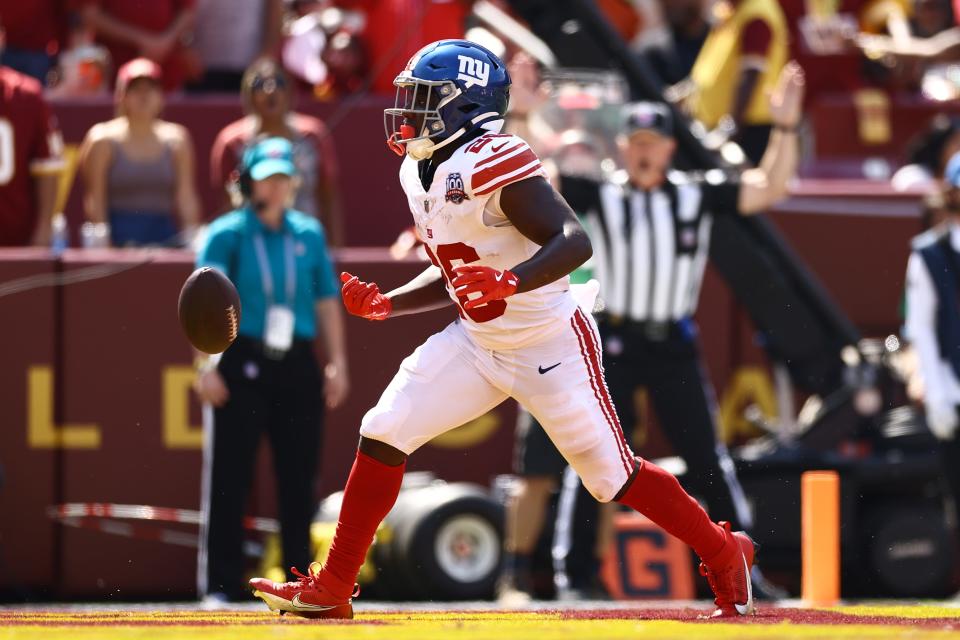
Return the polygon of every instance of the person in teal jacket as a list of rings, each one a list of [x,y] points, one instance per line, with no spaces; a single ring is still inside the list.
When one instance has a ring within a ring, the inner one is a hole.
[[[338,407],[349,391],[339,291],[323,230],[316,218],[289,208],[297,182],[290,141],[275,136],[250,147],[243,157],[240,178],[243,206],[214,220],[197,257],[197,266],[218,268],[236,285],[242,306],[237,341],[217,360],[202,361],[194,389],[211,410],[205,429],[202,505],[204,515],[198,569],[198,593],[213,603],[250,598],[243,581],[243,515],[250,489],[259,441],[265,433],[271,446],[277,483],[282,548],[285,566],[305,566],[311,561],[309,531],[316,505],[313,489],[320,446],[324,408]],[[329,361],[322,369],[315,355],[314,344],[319,337]]]

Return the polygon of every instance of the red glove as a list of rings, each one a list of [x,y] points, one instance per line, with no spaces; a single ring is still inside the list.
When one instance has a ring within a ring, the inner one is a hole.
[[[472,309],[496,300],[501,300],[515,293],[519,284],[519,278],[509,270],[498,271],[490,267],[475,265],[464,265],[453,269],[455,276],[451,282],[457,296],[462,299],[473,293],[480,293],[481,297],[463,302],[464,309]]]
[[[350,314],[362,317],[369,320],[386,320],[392,310],[392,304],[389,298],[380,293],[378,286],[374,283],[366,283],[360,280],[355,276],[346,272],[342,272],[340,278],[343,284],[341,292],[345,307]]]

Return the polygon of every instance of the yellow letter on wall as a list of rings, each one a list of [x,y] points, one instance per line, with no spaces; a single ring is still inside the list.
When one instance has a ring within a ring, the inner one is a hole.
[[[100,447],[101,435],[99,427],[95,424],[71,425],[58,426],[53,423],[54,387],[52,367],[47,366],[28,367],[27,394],[28,423],[27,428],[28,447],[43,449],[61,448],[74,449],[96,449]]]
[[[176,449],[202,448],[203,438],[202,428],[190,426],[189,413],[189,399],[192,385],[195,375],[193,368],[189,366],[170,366],[163,369],[163,438],[164,444],[167,448]]]
[[[740,433],[748,436],[757,435],[757,429],[743,417],[744,408],[752,404],[757,405],[766,417],[777,417],[778,409],[774,389],[768,373],[764,368],[755,366],[744,366],[736,371],[732,379],[728,384],[720,404],[721,440],[728,444]]]

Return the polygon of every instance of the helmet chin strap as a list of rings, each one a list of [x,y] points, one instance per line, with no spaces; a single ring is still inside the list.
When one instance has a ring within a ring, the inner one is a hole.
[[[419,161],[430,158],[435,151],[456,140],[473,127],[463,127],[443,141],[433,144],[427,136],[425,124],[421,132],[421,138],[407,142],[399,141],[414,138],[415,131],[411,125],[402,124],[399,132],[392,135],[387,139],[387,144],[396,154],[401,156],[405,153],[415,160]],[[478,125],[484,129],[496,133],[500,132],[504,124],[504,119],[495,112],[487,112],[472,119],[470,125]]]
[[[432,144],[428,138],[424,138],[406,143],[406,152],[414,159],[419,161],[430,158],[435,151],[443,147],[457,139],[466,132],[466,128],[462,128],[439,143]]]

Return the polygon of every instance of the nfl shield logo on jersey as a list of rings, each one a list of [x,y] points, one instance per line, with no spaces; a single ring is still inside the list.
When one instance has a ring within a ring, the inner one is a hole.
[[[464,189],[464,184],[460,173],[451,173],[447,176],[446,183],[446,189],[445,200],[458,205],[468,198]]]

